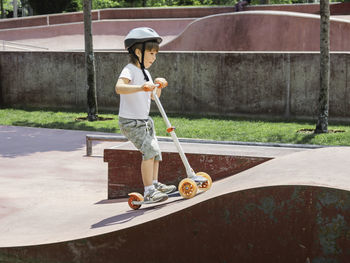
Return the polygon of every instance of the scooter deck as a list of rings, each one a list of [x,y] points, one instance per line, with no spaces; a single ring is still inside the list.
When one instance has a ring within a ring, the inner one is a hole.
[[[193,198],[197,194],[197,190],[200,189],[206,191],[211,187],[212,182],[210,176],[202,172],[196,174],[203,174],[200,176],[194,176],[190,178],[186,178],[182,180],[179,184],[178,190],[174,192],[168,194],[167,198],[162,200],[154,201],[145,201],[143,195],[137,192],[129,193],[128,203],[130,207],[135,210],[139,209],[143,205],[159,203],[165,201],[169,198],[182,196],[186,199]]]
[[[163,201],[166,201],[167,199],[166,200],[154,201],[132,201],[132,204],[137,205],[152,204],[159,203]],[[181,196],[179,192],[180,191],[177,191],[173,192],[169,194],[168,193],[168,198],[174,197],[178,197]]]

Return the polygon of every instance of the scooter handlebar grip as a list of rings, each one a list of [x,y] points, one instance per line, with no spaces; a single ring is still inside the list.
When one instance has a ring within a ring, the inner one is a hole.
[[[158,86],[158,88],[162,89],[168,86],[168,82],[163,78],[158,78],[155,80],[155,84],[159,85]]]

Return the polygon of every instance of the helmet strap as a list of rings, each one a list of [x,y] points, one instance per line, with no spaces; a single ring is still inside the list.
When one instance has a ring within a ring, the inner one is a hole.
[[[149,81],[149,79],[145,71],[144,63],[145,51],[145,45],[146,45],[144,41],[142,44],[142,53],[141,64],[140,62],[141,69],[143,73],[144,77],[146,81]]]
[[[147,81],[149,81],[149,78],[145,71],[144,63],[145,47],[145,42],[142,43],[141,60],[139,58],[132,49],[133,48],[129,48],[128,50],[130,54],[136,58],[139,63],[144,76],[144,79]]]

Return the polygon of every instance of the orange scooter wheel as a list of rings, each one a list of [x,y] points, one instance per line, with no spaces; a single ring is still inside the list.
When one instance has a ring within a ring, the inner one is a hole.
[[[207,173],[203,172],[199,172],[195,174],[197,175],[195,176],[201,176],[207,179],[207,182],[203,183],[199,186],[199,189],[203,191],[206,191],[210,189],[212,185],[212,180],[211,178]]]
[[[189,199],[192,198],[196,195],[198,188],[196,183],[192,179],[186,178],[179,183],[178,189],[180,194],[183,198]]]
[[[140,202],[144,201],[144,199],[142,195],[138,193],[130,193],[129,196],[128,203],[129,207],[135,210],[139,209],[141,206],[142,205],[137,205],[133,204],[133,201],[142,201]]]

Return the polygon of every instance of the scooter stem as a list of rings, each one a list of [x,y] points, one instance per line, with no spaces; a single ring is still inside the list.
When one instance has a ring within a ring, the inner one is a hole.
[[[158,108],[160,112],[167,127],[167,131],[172,130],[169,132],[176,147],[180,155],[180,157],[185,167],[187,176],[188,177],[190,178],[196,176],[187,159],[182,148],[174,130],[170,123],[170,122],[160,101],[156,93],[156,89],[154,89],[153,92],[154,101],[155,101]]]

